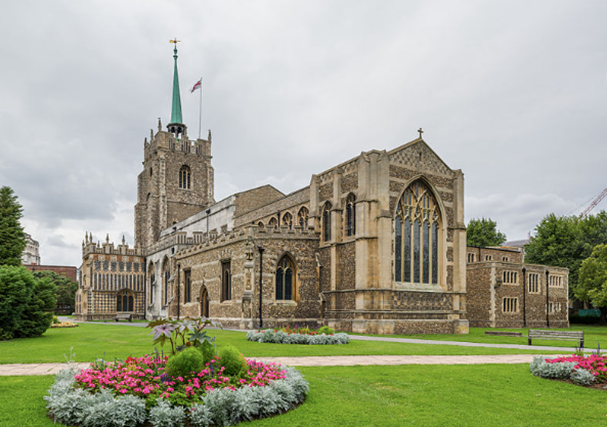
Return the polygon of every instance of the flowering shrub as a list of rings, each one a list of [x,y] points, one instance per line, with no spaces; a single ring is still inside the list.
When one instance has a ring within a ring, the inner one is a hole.
[[[574,369],[583,369],[588,371],[594,375],[596,383],[607,383],[607,362],[606,357],[595,354],[593,354],[587,357],[576,355],[551,359],[546,359],[546,363],[562,363],[566,362],[575,363]]]
[[[603,384],[607,383],[607,358],[597,353],[589,356],[585,356],[577,354],[571,356],[552,358],[536,357],[530,366],[531,372],[535,375],[543,378],[570,379],[577,384],[582,385],[589,385],[593,383]]]
[[[216,365],[212,363],[199,373],[194,373],[191,378],[168,378],[162,371],[166,358],[144,357],[136,359],[130,358],[125,362],[109,363],[103,370],[89,369],[78,372],[72,368],[59,372],[45,399],[51,416],[56,422],[72,425],[103,427],[145,425],[158,426],[183,426],[185,420],[193,427],[205,427],[217,425],[229,426],[239,422],[278,414],[293,408],[304,400],[309,388],[308,384],[300,373],[295,369],[248,360],[247,376],[236,380],[223,376],[221,372],[211,372]],[[175,396],[189,395],[187,399],[176,399]]]
[[[349,343],[349,336],[344,333],[340,333],[331,335],[319,334],[310,334],[288,333],[286,331],[269,329],[256,332],[248,332],[246,336],[247,340],[252,341],[257,341],[261,343],[296,344],[320,345],[339,344],[345,344]]]

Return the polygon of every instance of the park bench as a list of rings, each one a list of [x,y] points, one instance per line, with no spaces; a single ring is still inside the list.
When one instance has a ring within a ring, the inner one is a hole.
[[[583,349],[584,343],[584,331],[567,331],[537,330],[529,329],[528,338],[528,344],[531,345],[533,339],[556,340],[564,340],[579,341],[579,347]]]
[[[132,322],[132,314],[128,313],[117,313],[115,319],[116,323],[117,322],[120,320],[127,320],[130,322]]]
[[[520,332],[506,331],[485,331],[485,335],[499,336],[516,337],[522,337],[522,333]]]

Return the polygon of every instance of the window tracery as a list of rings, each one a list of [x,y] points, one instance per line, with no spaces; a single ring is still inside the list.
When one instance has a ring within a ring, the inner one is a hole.
[[[298,222],[301,228],[303,229],[307,229],[308,227],[309,212],[307,208],[303,207],[299,210],[298,215]]]
[[[188,165],[182,165],[179,171],[179,188],[182,189],[190,189],[191,187],[191,171]]]
[[[355,235],[356,231],[356,219],[355,202],[356,198],[353,194],[349,194],[346,200],[346,235],[351,236]]]
[[[324,242],[329,242],[331,239],[331,221],[330,214],[332,207],[331,202],[326,202],[323,209],[322,218],[322,233]]]
[[[284,255],[278,263],[276,271],[275,296],[275,300],[294,300],[294,287],[295,265],[290,256]]]

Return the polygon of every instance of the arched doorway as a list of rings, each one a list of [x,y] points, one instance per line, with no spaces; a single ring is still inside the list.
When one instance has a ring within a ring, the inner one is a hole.
[[[200,302],[200,313],[201,317],[208,318],[209,316],[209,301],[208,292],[206,286],[201,287]]]
[[[116,312],[134,312],[134,298],[133,293],[125,289],[117,293],[117,301]]]

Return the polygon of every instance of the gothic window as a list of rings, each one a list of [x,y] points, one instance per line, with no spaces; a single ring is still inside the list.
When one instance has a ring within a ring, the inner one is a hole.
[[[278,222],[276,218],[274,217],[273,217],[269,220],[268,227],[270,229],[276,229],[278,226]]]
[[[168,258],[165,258],[162,267],[162,280],[163,302],[164,306],[168,303],[169,297],[169,286],[170,272],[170,268]]]
[[[227,260],[221,262],[222,268],[222,280],[221,297],[221,301],[232,300],[231,291],[231,260]]]
[[[184,270],[184,303],[188,303],[191,302],[191,270]]]
[[[355,235],[356,231],[356,223],[355,200],[355,196],[351,193],[346,200],[346,235],[351,236]]]
[[[290,256],[284,255],[278,263],[276,271],[276,287],[275,300],[293,300],[294,292],[295,265]]]
[[[298,215],[298,222],[300,226],[303,230],[308,228],[308,224],[309,212],[307,208],[303,207],[299,210]]]
[[[412,183],[405,191],[398,202],[394,223],[395,227],[395,281],[399,282],[423,284],[439,284],[439,267],[441,263],[441,225],[442,221],[438,204],[430,188],[419,180]]]
[[[190,189],[191,187],[191,172],[189,166],[185,165],[184,165],[180,168],[179,175],[179,188],[182,189]]]
[[[330,212],[332,208],[331,203],[327,202],[324,206],[322,214],[322,234],[324,242],[329,242],[331,239],[331,227]]]
[[[293,219],[292,215],[288,212],[287,212],[283,215],[282,220],[283,225],[287,226],[289,230],[293,228]]]
[[[258,224],[258,228],[261,230],[265,229],[264,228],[264,225],[262,221],[261,220]]]
[[[116,312],[134,312],[134,297],[132,292],[125,290],[123,290],[117,293],[117,301]]]

